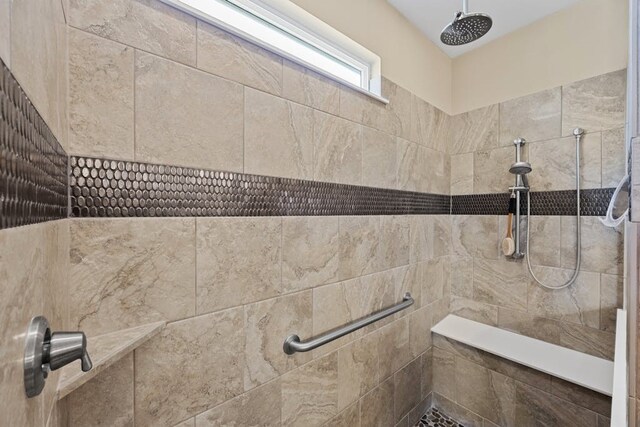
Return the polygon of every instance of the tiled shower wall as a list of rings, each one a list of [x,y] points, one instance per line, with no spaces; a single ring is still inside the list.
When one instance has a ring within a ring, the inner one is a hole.
[[[374,215],[236,218],[73,218],[70,231],[72,322],[91,336],[157,320],[170,322],[162,334],[65,399],[68,425],[116,424],[157,425],[257,425],[403,425],[418,418],[429,403],[431,354],[430,325],[448,312],[450,219],[449,215],[410,216]],[[383,92],[391,101],[387,107],[155,1],[104,2],[69,1],[69,154],[77,155],[444,194],[449,193],[448,116],[385,79]],[[305,339],[398,302],[408,290],[417,301],[410,309],[310,353],[287,356],[282,349],[283,340],[293,332]]]
[[[69,221],[64,219],[23,226],[0,231],[0,338],[3,344],[0,348],[0,397],[2,418],[0,424],[14,426],[43,426],[56,418],[55,392],[58,375],[56,371],[50,375],[48,386],[38,398],[25,399],[22,360],[24,348],[24,334],[30,320],[35,315],[45,315],[56,329],[63,330],[71,328],[67,304],[69,263]],[[11,70],[33,105],[20,93],[14,91],[14,101],[23,106],[22,111],[29,111],[28,122],[33,123],[43,120],[46,125],[37,127],[39,133],[48,135],[50,130],[58,141],[66,148],[66,85],[67,47],[65,18],[61,2],[32,0],[14,1],[0,0],[0,58]],[[43,194],[28,186],[33,176],[30,169],[16,168],[15,158],[3,150],[2,155],[2,169],[12,167],[13,179],[18,172],[20,185],[12,188],[30,189],[29,196],[39,197]],[[6,169],[0,173],[2,184],[1,190],[3,226],[10,213],[21,211],[27,206],[7,203],[6,190],[12,181],[5,173]],[[44,163],[41,151],[28,146],[34,134],[28,134],[29,138],[19,139],[11,137],[10,144],[23,155],[28,152],[42,167]],[[11,113],[12,126],[32,130],[19,114],[15,114],[7,104],[3,104],[3,114]],[[38,175],[37,185],[48,182],[43,175]],[[47,137],[41,144],[41,149],[55,139]],[[7,129],[3,128],[3,138],[7,136]],[[37,203],[30,208],[37,209]]]
[[[575,140],[571,133],[576,126],[587,131],[581,146],[581,189],[615,187],[624,174],[625,70],[616,72],[534,94],[453,117],[452,188],[452,195],[506,192],[515,179],[507,170],[516,159],[512,140],[520,136],[527,140],[523,158],[531,162],[533,170],[529,176],[532,191],[575,189]],[[510,330],[607,359],[613,359],[616,309],[622,306],[623,282],[623,229],[605,228],[595,216],[582,217],[582,263],[577,283],[564,290],[546,290],[531,280],[525,260],[515,261],[501,254],[500,243],[506,233],[505,215],[452,215],[452,270],[451,313]],[[610,400],[604,396],[580,388],[437,336],[434,340],[434,401],[471,425],[494,423],[500,425],[600,425],[610,414]],[[556,286],[569,279],[575,264],[575,216],[531,216],[531,257],[535,274],[546,283]]]

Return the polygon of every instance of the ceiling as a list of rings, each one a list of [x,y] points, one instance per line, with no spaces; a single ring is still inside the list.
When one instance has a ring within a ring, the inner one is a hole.
[[[581,0],[469,0],[469,13],[480,12],[488,14],[493,18],[493,26],[489,33],[477,41],[461,46],[446,46],[440,40],[440,31],[452,21],[456,12],[462,9],[462,0],[386,0],[397,9],[443,51],[450,57],[455,57],[472,50],[489,42],[576,3]]]

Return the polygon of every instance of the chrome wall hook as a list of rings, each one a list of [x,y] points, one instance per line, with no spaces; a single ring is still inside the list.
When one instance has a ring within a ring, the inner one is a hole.
[[[81,368],[83,372],[89,371],[93,366],[87,351],[87,341],[84,332],[59,332],[51,333],[47,319],[41,315],[32,319],[27,331],[23,364],[24,368],[24,384],[27,397],[34,397],[40,394],[44,387],[49,372],[60,368],[76,360],[81,360]]]

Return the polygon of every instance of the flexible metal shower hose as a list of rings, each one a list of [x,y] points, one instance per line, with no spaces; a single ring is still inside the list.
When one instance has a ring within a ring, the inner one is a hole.
[[[528,268],[531,275],[537,283],[547,289],[556,290],[567,288],[575,282],[578,276],[581,262],[581,218],[580,195],[580,142],[583,134],[581,130],[576,129],[574,132],[576,139],[576,203],[577,209],[576,216],[577,220],[576,229],[577,238],[576,261],[575,269],[571,278],[564,284],[557,286],[548,285],[539,280],[534,273],[531,265],[530,256],[530,249],[531,245],[530,236],[530,190],[527,194],[527,229],[526,233],[527,239],[526,255]]]

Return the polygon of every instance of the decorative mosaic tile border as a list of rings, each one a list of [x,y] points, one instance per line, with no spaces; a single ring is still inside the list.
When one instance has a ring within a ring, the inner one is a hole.
[[[4,63],[0,59],[0,229],[3,229],[68,217],[68,206],[67,155],[53,134]]]
[[[491,194],[481,194],[452,196],[451,211],[452,215],[504,215],[508,214],[509,193],[493,193]],[[575,190],[531,192],[531,214],[549,216],[562,215],[567,216],[576,215],[576,194]],[[581,191],[581,216],[604,216],[611,198],[615,190],[614,188],[604,188],[602,189],[586,189]],[[521,205],[521,213],[526,215],[526,197]]]
[[[349,185],[216,171],[134,162],[81,157],[70,157],[71,217],[168,217],[221,216],[311,216],[356,215],[450,214],[450,196]]]

